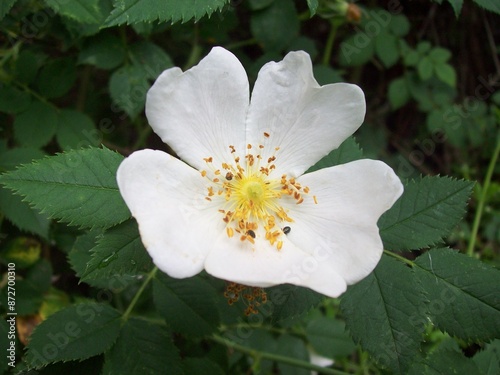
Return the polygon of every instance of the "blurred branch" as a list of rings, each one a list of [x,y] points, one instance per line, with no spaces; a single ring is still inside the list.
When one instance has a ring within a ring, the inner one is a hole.
[[[476,211],[473,224],[470,241],[467,250],[467,255],[472,256],[473,254],[477,236],[481,219],[483,213],[488,191],[496,164],[500,153],[500,131],[497,135],[496,146],[490,161],[488,168],[481,190],[481,194]]]

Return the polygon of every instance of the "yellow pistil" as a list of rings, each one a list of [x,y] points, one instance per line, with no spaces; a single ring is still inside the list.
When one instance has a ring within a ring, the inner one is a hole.
[[[222,215],[222,219],[225,224],[228,237],[232,238],[235,234],[241,241],[255,244],[255,240],[261,236],[279,251],[283,248],[283,232],[281,223],[292,223],[293,219],[283,207],[282,200],[294,200],[296,204],[304,203],[304,195],[309,194],[309,187],[303,187],[293,178],[283,175],[278,178],[272,176],[272,172],[276,167],[278,147],[274,148],[274,154],[267,158],[265,165],[261,153],[265,147],[261,143],[256,146],[247,143],[245,157],[240,159],[236,154],[236,148],[232,145],[228,146],[233,158],[233,163],[224,162],[219,166],[214,166],[212,156],[203,158],[207,165],[207,171],[203,170],[200,174],[211,183],[207,188],[206,200],[220,203],[218,210]],[[270,134],[264,132],[264,138],[269,138]],[[316,196],[313,201],[317,203]],[[258,154],[252,154],[253,150]]]

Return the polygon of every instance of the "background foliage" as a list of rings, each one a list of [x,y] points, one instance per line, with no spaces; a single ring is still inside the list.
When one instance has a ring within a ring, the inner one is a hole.
[[[500,277],[498,273],[500,245],[499,185],[500,120],[499,3],[493,0],[379,1],[346,2],[339,0],[168,0],[3,0],[0,4],[0,170],[1,249],[0,314],[9,317],[7,263],[16,263],[16,360],[14,369],[3,354],[0,358],[0,374],[308,374],[312,369],[327,374],[498,374],[500,370]],[[378,222],[386,251],[374,272],[338,299],[327,299],[307,289],[285,285],[267,289],[268,299],[257,315],[244,316],[245,302],[229,306],[223,295],[224,283],[203,273],[187,280],[173,280],[155,269],[140,240],[136,225],[120,196],[115,181],[115,171],[123,157],[142,147],[169,150],[151,131],[143,114],[146,92],[160,72],[175,65],[186,69],[197,63],[214,45],[221,45],[235,53],[245,65],[252,84],[261,65],[271,60],[280,60],[287,51],[302,49],[312,56],[316,78],[322,84],[343,81],[357,83],[366,93],[368,109],[365,123],[355,135],[309,170],[314,170],[366,157],[383,159],[392,166],[405,183],[405,194]],[[0,322],[2,354],[7,352],[9,327],[3,318]],[[316,354],[335,361],[323,369],[314,364]]]

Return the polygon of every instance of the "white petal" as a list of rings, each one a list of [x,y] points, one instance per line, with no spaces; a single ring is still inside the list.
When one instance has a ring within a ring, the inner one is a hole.
[[[337,147],[361,125],[364,118],[366,106],[363,91],[356,85],[342,83],[332,84],[320,87],[313,76],[310,58],[305,52],[290,52],[280,63],[271,62],[265,65],[260,71],[253,90],[247,124],[247,142],[253,144],[261,144],[265,146],[263,154],[265,160],[273,153],[275,147],[280,147],[276,160],[277,174],[288,173],[296,178],[321,158]],[[270,134],[269,139],[263,136],[264,132]]]
[[[289,213],[294,222],[290,224],[291,230],[288,237],[296,246],[315,255],[322,264],[344,279],[348,285],[355,283],[365,277],[375,268],[382,254],[383,246],[376,223],[382,213],[389,209],[402,194],[403,186],[393,170],[383,162],[365,159],[321,170],[301,176],[298,180],[302,185],[310,187],[311,191],[301,205],[288,205]],[[317,205],[311,197],[317,196]]]
[[[266,240],[258,237],[253,245],[246,241],[242,242],[234,238],[220,237],[218,242],[207,256],[205,267],[206,271],[216,277],[246,285],[260,287],[268,287],[287,283],[300,286],[304,286],[331,297],[337,297],[346,290],[346,284],[344,280],[317,262],[314,256],[301,250],[285,238],[282,249],[278,250]]]
[[[179,68],[172,68],[162,73],[147,94],[146,113],[149,123],[157,134],[186,162],[199,169],[207,168],[202,158],[213,157],[218,169],[221,162],[232,162],[228,145],[233,145],[244,154],[245,136],[245,119],[249,103],[249,85],[245,70],[233,54],[222,48],[216,47],[196,66],[183,73]]]
[[[215,240],[215,236],[223,230],[214,228],[221,220],[215,221],[213,216],[217,215],[217,210],[210,207],[210,202],[204,200],[205,186],[204,181],[199,172],[184,163],[161,151],[146,150],[136,151],[121,163],[117,172],[117,180],[120,191],[132,214],[137,220],[142,241],[157,267],[172,277],[181,278],[193,276],[202,270],[206,255]]]

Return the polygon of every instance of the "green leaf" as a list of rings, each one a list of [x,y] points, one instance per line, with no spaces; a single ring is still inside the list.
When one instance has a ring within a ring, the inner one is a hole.
[[[230,340],[240,343],[244,346],[263,352],[272,353],[277,353],[277,338],[268,331],[265,331],[261,329],[253,329],[249,327],[245,327],[245,330],[241,329],[239,330],[235,329],[225,332],[225,337]],[[266,359],[262,359],[259,364],[260,372],[262,374],[272,374],[274,365],[273,361]]]
[[[12,86],[6,85],[0,82],[0,111],[5,113],[14,114],[22,112],[28,109],[31,102],[31,96],[27,92],[18,90]]]
[[[403,57],[403,61],[406,66],[415,66],[418,64],[419,60],[419,56],[418,52],[414,50],[409,50]]]
[[[398,14],[400,15],[391,15],[391,19],[389,24],[389,28],[392,34],[396,36],[401,37],[406,36],[410,30],[410,24],[407,17],[402,14]]]
[[[158,271],[153,282],[153,295],[155,304],[159,312],[169,325],[173,331],[196,337],[205,336],[215,331],[218,325],[220,320],[218,311],[215,305],[215,301],[217,297],[213,288],[204,280],[198,276],[187,279],[180,280],[171,278],[159,272]]]
[[[456,87],[456,72],[454,68],[450,65],[445,63],[446,64],[438,64],[434,67],[436,75],[441,81],[447,84],[452,87]]]
[[[48,6],[61,15],[71,18],[81,23],[99,23],[100,21],[99,0],[73,0],[69,1],[53,0],[45,0]]]
[[[433,64],[430,58],[426,56],[423,56],[418,63],[417,68],[417,69],[420,79],[424,81],[429,79],[432,75],[433,69]]]
[[[407,103],[410,98],[410,94],[408,86],[405,77],[401,77],[396,79],[395,79],[389,84],[388,93],[388,97],[392,107],[395,110],[401,107]]]
[[[451,5],[454,11],[456,17],[458,18],[460,14],[463,3],[463,0],[447,0]]]
[[[486,345],[484,349],[473,357],[473,360],[483,375],[496,375],[500,373],[500,340],[495,340],[491,343]]]
[[[374,38],[369,37],[364,31],[358,31],[358,32],[342,41],[340,48],[339,63],[343,66],[361,66],[371,60],[375,52],[375,45]]]
[[[74,243],[68,255],[68,259],[72,268],[80,279],[87,269],[87,265],[92,259],[92,255],[91,251],[97,244],[97,237],[102,236],[102,230],[93,230],[78,237]],[[104,293],[116,293],[121,291],[130,284],[136,283],[137,279],[137,275],[127,275],[129,274],[121,276],[104,276],[100,278],[87,278],[84,282],[96,288],[105,289]]]
[[[417,249],[432,245],[440,241],[460,221],[464,214],[466,205],[470,195],[473,184],[469,181],[457,180],[447,177],[431,176],[415,181],[406,182],[404,193],[388,212],[383,214],[378,223],[385,248],[389,250]]]
[[[132,118],[136,117],[144,108],[146,96],[146,94],[150,87],[147,76],[142,67],[134,65],[127,65],[115,71],[112,75],[109,82],[109,88],[111,97],[114,103],[122,109]]]
[[[475,3],[479,6],[485,8],[485,9],[495,13],[500,14],[500,4],[498,1],[494,0],[474,0]]]
[[[431,49],[432,48],[432,44],[431,43],[427,41],[424,41],[417,44],[417,50],[420,55],[424,55],[428,53]]]
[[[196,22],[205,15],[209,16],[214,12],[221,9],[229,0],[170,0],[166,2],[154,0],[114,0],[114,8],[104,25],[108,27],[117,25],[138,23],[143,21],[150,22],[158,21],[163,22],[169,21],[173,23],[180,21],[185,22],[193,18]]]
[[[454,350],[444,349],[434,351],[425,362],[426,371],[425,373],[429,375],[437,375],[450,374],[463,375],[480,374],[479,370],[474,362],[470,358],[466,358],[463,354]]]
[[[58,119],[58,126],[56,136],[58,143],[63,150],[68,150],[74,148],[80,148],[99,145],[100,136],[97,131],[91,118],[85,114],[74,110],[64,109],[60,111]]]
[[[171,335],[164,327],[136,318],[131,318],[125,323],[120,332],[118,339],[113,347],[105,356],[105,364],[102,374],[109,374],[146,375],[155,375],[168,373],[170,375],[182,374],[181,362],[178,351],[172,341]],[[135,353],[138,355],[131,355]]]
[[[0,190],[0,210],[5,217],[16,226],[23,231],[36,234],[47,239],[49,230],[50,221],[46,216],[31,208],[28,203],[22,201],[22,198],[16,195],[11,191],[3,187]],[[41,159],[46,154],[39,149],[22,147],[8,150],[0,155],[0,168],[4,170],[11,170],[22,164],[26,164],[36,159]]]
[[[82,277],[82,281],[84,281],[118,275],[135,275],[141,272],[146,272],[151,269],[152,265],[151,259],[143,245],[139,233],[137,223],[133,220],[128,220],[123,223],[111,228],[97,239],[97,245],[91,249],[92,256]]]
[[[309,289],[287,284],[266,289],[268,299],[261,309],[271,313],[271,321],[274,323],[290,318],[294,318],[307,312],[313,307],[317,305],[323,300],[324,296]]]
[[[430,51],[429,56],[434,63],[436,64],[440,63],[444,63],[448,61],[452,55],[450,51],[450,50],[443,48],[439,47],[435,47]]]
[[[328,358],[348,357],[356,348],[352,340],[346,332],[345,329],[345,323],[336,319],[324,317],[319,317],[309,322],[306,328],[306,335],[315,352]]]
[[[94,230],[77,237],[75,241],[71,250],[68,255],[68,259],[72,269],[75,271],[77,277],[81,278],[86,271],[87,265],[91,258],[90,250],[96,245],[96,235],[101,232],[98,230]]]
[[[40,72],[37,83],[41,94],[47,98],[57,98],[62,96],[68,92],[76,80],[76,65],[74,60],[70,57],[61,58],[52,60],[43,66]]]
[[[500,271],[477,260],[449,249],[434,249],[420,256],[415,263],[418,267],[414,268],[422,286],[428,297],[430,317],[433,322],[438,328],[464,340],[488,340],[500,337],[500,300],[498,296],[498,285],[500,285]]]
[[[107,149],[90,148],[81,150],[74,150],[55,156],[46,158],[0,176],[0,183],[22,196],[36,208],[50,216],[73,225],[90,228],[95,227],[102,227],[107,228],[122,222],[130,217],[129,211],[120,195],[116,181],[116,171],[123,157],[115,152]]]
[[[457,147],[466,147],[467,143],[467,128],[465,119],[460,114],[461,106],[453,105],[442,108],[437,108],[430,111],[427,115],[426,122],[429,132],[434,133],[443,132],[446,136],[446,141]]]
[[[69,32],[74,40],[81,40],[88,36],[92,36],[98,34],[103,26],[105,21],[113,9],[111,0],[92,0],[92,4],[98,1],[98,6],[92,8],[92,21],[83,23],[72,17],[62,17],[61,21],[65,27]],[[80,0],[81,4],[85,0]],[[54,0],[59,2],[62,0]]]
[[[185,374],[192,374],[215,375],[224,375],[225,373],[219,365],[207,358],[185,358],[182,362],[182,367]]]
[[[21,147],[10,149],[0,154],[0,168],[4,170],[11,170],[18,166],[22,164],[27,164],[31,162],[36,159],[42,159],[46,154],[41,150],[36,148]]]
[[[136,67],[141,67],[148,79],[155,79],[165,70],[174,66],[173,62],[168,54],[161,48],[155,44],[148,41],[142,41],[135,44],[130,47],[130,57]]]
[[[270,6],[253,13],[250,20],[250,25],[252,34],[263,47],[265,51],[279,52],[287,48],[298,35],[300,24],[294,3],[290,0],[275,0]]]
[[[398,37],[397,37],[386,32],[381,32],[375,39],[375,52],[386,68],[393,66],[398,60],[400,56],[398,46]]]
[[[251,10],[260,10],[265,8],[271,5],[275,0],[249,0],[249,5]]]
[[[318,0],[307,0],[307,2],[310,12],[311,17],[315,15],[319,4],[318,5]]]
[[[29,49],[23,49],[20,53],[17,59],[16,64],[15,71],[17,80],[26,84],[29,85],[35,80],[39,70],[43,65],[46,61],[47,57],[44,53],[39,52],[35,52]]]
[[[415,291],[416,280],[410,268],[399,262],[383,254],[382,259],[372,274],[357,284],[349,287],[347,292],[341,297],[341,308],[344,314],[348,328],[354,339],[382,365],[388,368],[395,374],[405,374],[413,362],[419,359],[420,353],[420,345],[424,328],[424,322],[421,318],[426,312],[421,310],[424,300],[423,294]]]
[[[0,3],[0,19],[1,21],[4,17],[9,11],[15,3],[18,0],[5,0]]]
[[[288,334],[280,335],[277,341],[276,354],[286,357],[289,357],[300,360],[304,362],[309,362],[309,355],[303,340],[297,337]],[[310,375],[312,371],[288,364],[278,362],[277,366],[280,374],[295,375]]]
[[[39,325],[32,333],[25,358],[30,367],[39,368],[51,363],[62,361],[81,360],[103,353],[115,342],[120,330],[120,313],[107,305],[94,303],[81,303],[57,312],[52,315]]]
[[[321,64],[313,65],[313,75],[320,85],[324,85],[339,82],[344,82],[340,71],[333,69],[332,67]]]
[[[54,106],[42,102],[36,101],[31,104],[27,109],[27,110],[17,115],[14,121],[14,135],[16,139],[21,145],[35,148],[44,146],[51,140],[55,133],[57,126],[57,112]]]
[[[326,156],[321,159],[314,165],[305,172],[308,173],[325,168],[347,163],[352,161],[361,159],[363,155],[362,151],[354,138],[355,137],[349,137],[336,149],[332,151]]]
[[[90,64],[102,69],[106,69],[106,70],[115,68],[122,64],[126,56],[126,51],[120,39],[114,35],[106,33],[91,39],[87,39],[86,44],[79,54],[78,59],[78,64]]]
[[[48,240],[50,221],[46,215],[42,214],[36,210],[32,209],[27,202],[23,202],[21,197],[16,195],[11,191],[3,187],[0,190],[0,210],[5,217],[22,231],[39,235]]]

